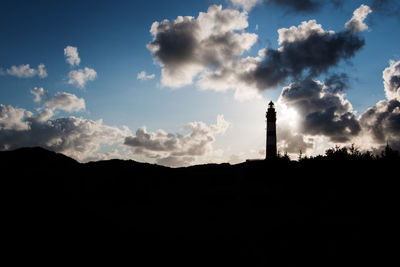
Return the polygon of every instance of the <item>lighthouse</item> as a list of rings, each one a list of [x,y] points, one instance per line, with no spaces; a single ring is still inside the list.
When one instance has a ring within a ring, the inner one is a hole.
[[[275,158],[277,155],[276,133],[276,112],[274,107],[274,103],[271,101],[268,105],[269,107],[266,114],[267,124],[266,145],[266,159]]]

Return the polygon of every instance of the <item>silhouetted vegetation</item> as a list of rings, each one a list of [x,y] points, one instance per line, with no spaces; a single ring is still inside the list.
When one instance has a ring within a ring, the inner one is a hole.
[[[299,161],[291,161],[286,154],[270,160],[250,161],[236,165],[224,164],[209,164],[175,169],[132,161],[116,160],[93,162],[81,164],[65,156],[39,148],[26,148],[13,151],[0,152],[1,169],[8,174],[1,176],[4,202],[3,221],[6,234],[2,241],[9,249],[5,252],[16,253],[34,261],[46,259],[72,263],[85,262],[117,265],[127,261],[141,266],[176,265],[264,266],[268,264],[275,266],[317,266],[360,265],[381,259],[380,253],[389,249],[386,242],[393,229],[389,226],[390,216],[396,209],[397,183],[397,165],[400,161],[399,153],[387,146],[381,154],[374,155],[370,152],[361,152],[356,146],[331,148],[323,155],[315,157],[300,156]]]
[[[362,161],[385,160],[400,160],[400,155],[398,151],[393,149],[388,145],[382,150],[380,154],[375,155],[370,151],[362,151],[357,147],[353,143],[350,147],[342,146],[344,147],[336,146],[326,150],[324,156],[320,155],[314,157],[312,156],[308,157],[303,155],[303,154],[300,150],[298,160],[300,162],[307,160],[323,160],[344,161],[355,161],[353,160]]]

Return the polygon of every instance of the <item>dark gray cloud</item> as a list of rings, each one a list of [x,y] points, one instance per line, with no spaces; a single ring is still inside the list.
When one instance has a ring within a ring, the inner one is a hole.
[[[336,142],[344,143],[349,141],[353,137],[357,136],[360,131],[360,126],[353,112],[347,112],[343,114],[337,114],[338,107],[333,106],[320,111],[316,111],[307,115],[304,121],[304,125],[303,126],[306,133],[313,135],[323,135],[329,137],[331,141]]]
[[[389,141],[392,144],[400,144],[400,103],[396,98],[391,100],[384,100],[380,101],[374,106],[370,108],[366,111],[360,116],[360,122],[364,130],[371,134],[375,142],[382,145]]]
[[[159,63],[162,69],[161,81],[163,85],[173,87],[179,87],[193,83],[197,75],[210,71],[216,74],[231,69],[233,65],[237,64],[241,56],[245,51],[250,49],[257,40],[257,34],[243,32],[248,27],[247,16],[247,12],[239,12],[238,10],[224,9],[220,6],[211,5],[208,9],[206,13],[201,12],[197,18],[189,17],[179,17],[173,21],[165,20],[161,22],[154,22],[150,31],[154,38],[147,46],[153,55],[154,60]]]
[[[328,90],[332,93],[337,93],[342,92],[348,89],[349,89],[349,79],[348,75],[344,73],[339,73],[341,74],[332,74],[328,76],[325,80],[325,85],[327,86],[327,90]]]
[[[309,13],[316,11],[322,6],[322,2],[336,2],[337,0],[330,1],[330,0],[323,1],[319,0],[229,0],[235,8],[241,8],[244,10],[250,10],[259,4],[264,3],[269,6],[275,6],[284,10],[288,12],[292,12]]]
[[[294,108],[298,111],[300,120],[300,133],[307,135],[322,135],[328,137],[331,141],[343,143],[348,141],[359,134],[361,129],[355,114],[349,101],[345,100],[342,94],[338,93],[338,88],[343,88],[342,81],[330,80],[329,85],[313,80],[310,77],[305,79],[296,81],[283,89],[280,97],[280,101],[290,107]]]
[[[370,135],[377,144],[383,145],[387,142],[390,142],[391,146],[395,147],[396,149],[400,149],[400,74],[400,59],[398,62],[390,61],[390,66],[386,68],[383,72],[384,87],[385,89],[387,100],[381,100],[374,106],[366,110],[360,117],[360,122],[365,132]]]
[[[152,25],[152,31],[154,31],[154,40],[148,44],[148,48],[153,52],[153,57],[167,67],[175,67],[178,65],[192,60],[194,52],[199,44],[196,38],[199,30],[199,26],[197,22],[191,18],[185,17],[182,21],[174,22],[165,21],[160,24]]]
[[[321,8],[325,6],[330,5],[336,8],[341,8],[345,2],[345,0],[266,0],[267,4],[275,5],[275,6],[283,8],[285,11],[290,12],[310,13],[318,11]],[[373,10],[381,14],[381,15],[398,17],[400,20],[400,2],[397,0],[367,0],[366,3],[370,5]]]
[[[338,64],[342,60],[347,60],[351,58],[364,46],[365,42],[361,37],[347,30],[336,33],[329,31],[324,31],[320,25],[313,20],[303,23],[297,27],[292,27],[288,29],[279,29],[280,36],[279,40],[281,45],[279,49],[268,49],[264,58],[255,69],[244,74],[242,78],[248,82],[253,84],[260,89],[266,89],[277,86],[285,81],[290,77],[296,79],[305,75],[311,77],[315,77],[323,73],[327,73],[330,69]]]
[[[322,2],[326,2],[327,1],[307,0],[267,0],[266,3],[268,4],[277,6],[283,8],[287,11],[292,12],[304,12],[302,13],[314,12],[318,10],[322,5],[321,1]]]

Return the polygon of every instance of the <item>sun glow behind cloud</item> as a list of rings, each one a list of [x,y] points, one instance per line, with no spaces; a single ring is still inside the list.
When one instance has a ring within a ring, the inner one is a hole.
[[[278,100],[276,107],[277,112],[279,115],[279,122],[276,123],[283,123],[288,126],[293,130],[297,130],[298,126],[299,119],[299,115],[297,111],[293,107],[289,107],[283,103],[279,101]]]

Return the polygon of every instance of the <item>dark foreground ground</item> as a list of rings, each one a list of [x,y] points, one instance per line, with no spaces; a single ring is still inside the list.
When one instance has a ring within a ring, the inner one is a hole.
[[[123,263],[140,266],[360,266],[367,264],[381,265],[397,253],[397,245],[390,243],[397,240],[394,236],[395,224],[392,220],[398,212],[398,160],[339,160],[315,159],[299,163],[281,160],[252,162],[235,165],[208,165],[174,169],[128,161],[114,160],[84,164],[80,164],[65,156],[37,148],[31,148],[0,153],[3,234],[2,241],[6,248],[2,250],[16,265],[23,262],[58,265],[62,263],[77,264],[104,264],[117,266]]]

